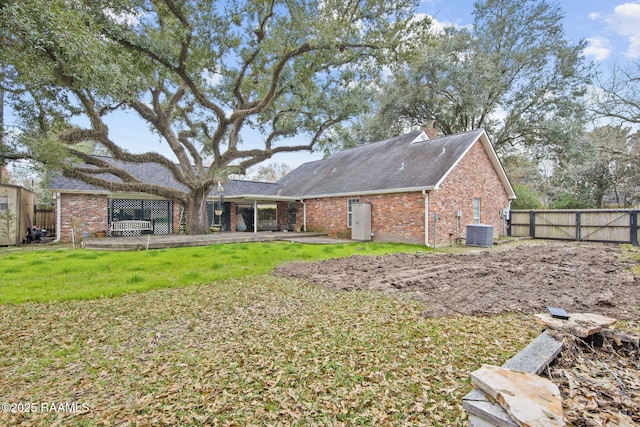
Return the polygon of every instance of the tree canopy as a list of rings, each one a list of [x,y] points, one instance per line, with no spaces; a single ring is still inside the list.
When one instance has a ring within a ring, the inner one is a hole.
[[[640,60],[622,67],[619,65],[612,67],[609,77],[600,79],[595,98],[595,102],[592,108],[595,113],[602,117],[612,119],[620,123],[633,124],[640,124]]]
[[[425,38],[421,47],[405,66],[399,67],[379,90],[374,110],[337,139],[351,138],[351,143],[387,138],[411,126],[435,126],[441,134],[450,134],[480,128],[486,129],[499,153],[510,153],[514,148],[530,150],[539,156],[548,156],[568,145],[580,134],[584,120],[584,96],[586,92],[589,69],[583,64],[582,51],[584,43],[571,43],[565,38],[562,26],[563,13],[560,7],[545,0],[481,0],[474,3],[474,22],[472,27],[448,27],[441,33]]]
[[[187,0],[49,0],[22,0],[18,2],[0,0],[0,60],[8,65],[4,83],[8,101],[23,121],[22,148],[27,156],[59,167],[65,175],[115,191],[144,192],[179,201],[187,210],[187,230],[191,233],[207,232],[205,200],[212,187],[231,173],[243,173],[246,169],[278,153],[313,149],[322,135],[333,126],[356,115],[363,108],[367,85],[378,77],[383,66],[397,58],[403,35],[420,31],[429,21],[410,20],[415,6],[415,0],[369,0],[355,3],[336,0],[229,0],[218,2]],[[114,142],[104,119],[117,108],[135,112],[171,148],[175,160],[152,151],[134,154]],[[128,162],[153,162],[169,170],[188,190],[182,191],[139,180],[125,170],[78,147],[84,143],[96,144],[113,158]],[[265,137],[261,148],[244,148],[242,136],[245,129],[256,129]],[[105,181],[100,174],[117,175],[119,182]],[[78,158],[84,166],[62,160]]]

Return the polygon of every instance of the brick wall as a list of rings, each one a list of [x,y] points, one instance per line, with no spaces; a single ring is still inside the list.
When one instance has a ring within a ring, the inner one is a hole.
[[[277,202],[277,218],[278,230],[289,230],[289,202]],[[300,202],[295,202],[296,214],[296,220],[294,226],[292,227],[292,231],[299,231],[303,228],[304,224],[304,205]]]
[[[434,211],[439,217],[436,230],[437,246],[451,245],[458,238],[464,238],[466,233],[466,224],[473,224],[473,198],[481,198],[481,223],[494,226],[494,238],[502,236],[503,223],[500,213],[508,204],[508,197],[481,143],[477,141],[467,154],[453,170],[439,188],[429,192],[429,245],[434,245]],[[359,198],[360,203],[370,203],[371,207],[373,240],[418,244],[425,244],[425,199],[421,192],[342,197],[305,200],[307,208],[307,231],[322,231],[334,237],[351,238],[351,230],[347,225],[348,198]],[[459,209],[462,213],[461,219],[457,220],[456,213]],[[300,211],[298,220],[302,220]]]
[[[439,219],[437,223],[437,244],[441,246],[450,244],[452,239],[464,238],[466,234],[466,225],[473,224],[473,198],[481,198],[481,214],[480,223],[494,226],[494,238],[498,238],[502,235],[503,223],[500,212],[508,206],[508,196],[498,177],[482,144],[478,141],[448,176],[439,189],[429,193],[430,229],[430,244],[433,244],[433,213],[437,212]],[[457,222],[456,214],[458,210],[462,211],[462,217]]]
[[[179,234],[180,230],[181,214],[182,206],[180,202],[174,201],[173,205],[172,220],[172,226],[173,234]]]
[[[494,226],[494,237],[501,237],[503,230],[503,222],[499,212],[509,205],[507,195],[482,145],[478,140],[450,174],[440,188],[429,192],[429,244],[434,245],[434,212],[438,214],[437,231],[437,246],[449,245],[457,239],[465,237],[466,225],[473,223],[473,198],[481,198],[481,223]],[[322,231],[334,237],[351,238],[351,230],[347,224],[348,198],[359,198],[359,202],[371,204],[373,240],[420,244],[424,244],[425,234],[425,200],[423,195],[419,192],[313,199],[305,199],[307,231]],[[63,194],[61,199],[62,241],[71,241],[71,221],[76,218],[78,233],[104,231],[107,227],[107,196],[102,196]],[[278,225],[280,230],[287,229],[287,217],[288,202],[278,202]],[[295,231],[304,225],[304,204],[297,202]],[[174,233],[179,231],[179,203],[174,203]],[[236,221],[236,204],[231,202],[231,231],[235,231]],[[456,218],[456,211],[462,211],[461,219]]]
[[[108,207],[107,196],[103,195],[90,195],[68,194],[60,194],[61,216],[61,240],[69,243],[72,239],[72,229],[75,224],[76,236],[76,241],[80,240],[84,232],[93,233],[100,231],[106,231],[107,227]]]
[[[371,203],[371,227],[374,234],[373,240],[405,243],[424,244],[424,198],[420,192],[412,193],[404,193],[315,199],[304,200],[307,206],[307,230],[312,231],[321,231],[335,237],[351,238],[351,229],[347,225],[348,199],[353,198],[358,198],[360,203]]]

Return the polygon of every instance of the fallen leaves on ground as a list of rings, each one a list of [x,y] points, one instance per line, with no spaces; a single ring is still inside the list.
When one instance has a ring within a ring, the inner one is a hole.
[[[565,419],[574,427],[630,427],[640,425],[640,359],[639,348],[629,343],[625,346],[606,339],[601,342],[588,340],[584,341],[573,336],[562,336],[565,347],[557,361],[550,369],[549,376],[562,390]]]
[[[447,426],[464,425],[466,416],[459,402],[471,388],[469,373],[484,363],[500,365],[522,348],[540,331],[532,318],[516,315],[485,317],[459,316],[425,320],[421,303],[402,296],[391,297],[371,292],[335,292],[293,280],[261,276],[179,289],[171,289],[93,300],[0,306],[0,402],[36,404],[39,410],[34,412],[0,412],[0,425],[76,425],[91,426],[202,425],[404,425]],[[67,404],[66,411],[52,411],[41,404]]]

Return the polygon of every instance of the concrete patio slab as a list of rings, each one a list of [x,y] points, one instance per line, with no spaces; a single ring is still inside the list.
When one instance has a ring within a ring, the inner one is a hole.
[[[343,243],[350,243],[350,240],[334,239],[320,233],[282,232],[224,232],[204,235],[144,235],[119,237],[89,238],[83,239],[82,245],[87,249],[100,250],[114,250],[118,251],[137,250],[158,249],[176,247],[203,246],[218,244],[253,242],[282,241],[288,241],[302,243],[328,244]]]

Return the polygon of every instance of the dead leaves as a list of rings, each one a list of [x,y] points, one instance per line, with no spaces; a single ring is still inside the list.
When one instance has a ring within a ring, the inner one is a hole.
[[[564,338],[565,347],[557,364],[550,369],[549,376],[561,389],[564,401],[565,418],[574,425],[583,427],[632,426],[640,425],[640,384],[638,350],[615,349],[613,343],[605,340],[604,346],[583,345],[579,340]]]
[[[21,401],[86,402],[91,410],[84,414],[0,414],[0,425],[80,424],[102,426],[189,425],[431,425],[450,426],[463,425],[466,417],[459,400],[470,390],[469,373],[483,363],[502,364],[536,335],[535,322],[522,316],[429,318],[420,317],[421,305],[407,298],[389,297],[367,292],[339,293],[285,279],[263,276],[202,286],[127,295],[120,298],[0,307],[0,400]]]

